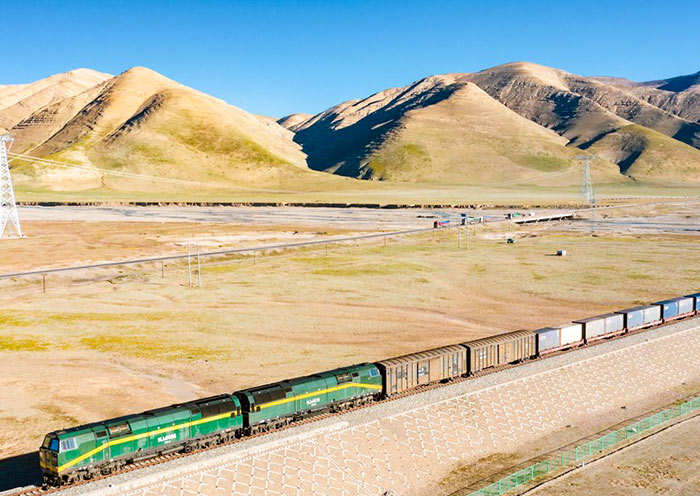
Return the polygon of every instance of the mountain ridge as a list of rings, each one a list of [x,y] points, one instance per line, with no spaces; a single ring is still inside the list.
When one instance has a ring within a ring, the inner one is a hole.
[[[688,168],[680,165],[680,156],[691,162],[692,180],[700,180],[700,125],[644,99],[627,90],[633,83],[603,82],[604,78],[587,78],[556,69],[528,62],[516,62],[490,68],[476,73],[451,73],[427,77],[405,86],[381,91],[367,97],[340,103],[295,126],[295,140],[303,146],[310,167],[353,177],[380,178],[387,176],[372,167],[372,157],[397,136],[400,120],[417,108],[440,104],[465,83],[475,84],[493,99],[517,114],[565,138],[567,148],[584,150],[594,147],[605,161],[615,163],[621,172],[633,179],[679,180],[687,175]],[[422,85],[442,81],[442,89],[434,88],[400,110],[399,95],[413,93]],[[674,166],[663,172],[657,164],[661,149],[665,150]],[[559,160],[571,155],[561,150],[555,153]],[[342,130],[350,125],[357,129],[356,134]],[[463,137],[454,141],[450,146],[460,146]],[[504,162],[506,154],[499,151],[500,162]],[[453,169],[455,157],[445,167]],[[437,92],[443,96],[432,101]],[[632,166],[635,161],[641,161],[636,168]],[[648,134],[646,128],[659,134]],[[523,159],[526,146],[521,146]],[[386,149],[380,153],[386,158]]]
[[[614,77],[587,77],[528,62],[513,62],[471,73],[451,73],[428,76],[407,85],[385,89],[368,96],[341,102],[315,115],[297,113],[278,118],[251,114],[222,100],[186,86],[145,67],[134,67],[114,76],[87,69],[77,69],[23,85],[0,85],[0,128],[7,127],[15,139],[13,151],[85,166],[89,169],[68,171],[25,160],[12,164],[17,183],[51,189],[130,189],[135,185],[103,175],[97,169],[111,169],[172,178],[194,178],[221,188],[245,186],[312,188],[320,182],[352,178],[402,182],[480,184],[519,181],[546,173],[551,185],[577,184],[575,156],[583,150],[597,155],[593,174],[601,181],[624,183],[628,181],[665,182],[700,181],[700,73],[641,83]]]

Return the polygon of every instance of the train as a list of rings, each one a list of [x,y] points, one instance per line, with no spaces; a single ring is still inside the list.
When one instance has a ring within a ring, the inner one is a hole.
[[[39,450],[39,460],[45,486],[60,486],[111,474],[139,461],[175,452],[188,452],[226,443],[236,439],[278,429],[303,419],[324,413],[342,411],[415,391],[427,385],[477,375],[488,369],[526,361],[634,331],[700,314],[700,292],[685,296],[587,318],[560,325],[534,330],[521,330],[392,358],[373,363],[363,363],[260,386],[52,432],[46,435]]]

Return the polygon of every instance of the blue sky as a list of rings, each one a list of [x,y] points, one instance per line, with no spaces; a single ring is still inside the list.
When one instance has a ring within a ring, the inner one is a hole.
[[[295,112],[315,113],[348,99],[362,97],[386,88],[403,85],[432,74],[450,72],[472,72],[510,61],[527,60],[585,75],[615,75],[637,80],[650,80],[700,71],[700,1],[587,1],[583,2],[510,0],[490,1],[270,1],[264,2],[152,0],[142,2],[85,0],[41,1],[23,0],[3,3],[0,42],[4,48],[0,70],[0,84],[24,83],[82,66],[115,74],[135,65],[146,66],[176,80],[255,113],[280,116]]]

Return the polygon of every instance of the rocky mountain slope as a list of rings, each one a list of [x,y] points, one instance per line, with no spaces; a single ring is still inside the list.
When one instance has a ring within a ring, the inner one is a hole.
[[[16,139],[13,151],[60,161],[93,165],[97,168],[215,184],[251,187],[277,186],[288,181],[318,181],[319,174],[309,170],[299,145],[293,142],[291,133],[271,119],[260,118],[212,97],[182,85],[148,69],[137,67],[99,83],[79,93],[44,106],[13,126],[11,133]],[[21,162],[14,167],[18,183],[53,189],[88,189],[104,187],[116,189],[129,189],[136,186],[133,182],[103,174],[95,170],[69,170],[28,162]],[[157,188],[157,184],[147,184],[142,187]]]
[[[600,159],[599,169],[614,180],[610,164],[615,164],[615,170],[635,179],[669,182],[700,179],[700,124],[682,116],[692,116],[697,77],[676,78],[664,82],[639,84],[606,78],[586,78],[531,63],[513,63],[470,74],[458,73],[430,77],[408,86],[386,90],[364,99],[345,102],[294,126],[296,140],[307,154],[309,167],[354,177],[411,180],[447,180],[476,182],[525,173],[522,169],[552,170],[571,166],[571,158],[582,150],[595,151]],[[511,112],[552,132],[546,148],[531,138],[535,128],[514,121]],[[676,110],[655,104],[671,92],[669,88],[680,90],[683,99],[675,98]],[[478,99],[472,85],[484,91]],[[502,107],[496,112],[495,103]]]
[[[295,113],[283,117],[277,120],[276,122],[287,129],[294,131],[302,124],[313,116],[312,114],[299,113]]]
[[[10,129],[16,124],[44,106],[77,95],[90,88],[111,78],[111,75],[88,69],[77,69],[72,71],[51,76],[45,79],[28,84],[20,85],[8,85],[0,87],[0,127]]]
[[[310,190],[321,184],[331,187],[354,178],[404,182],[483,185],[534,184],[548,186],[574,185],[580,182],[580,165],[574,158],[583,152],[596,154],[594,182],[700,183],[700,73],[645,83],[607,77],[585,77],[522,61],[472,73],[455,73],[428,77],[407,86],[384,90],[362,99],[346,101],[317,115],[293,114],[278,119],[254,115],[146,69],[135,67],[115,77],[87,69],[78,69],[29,84],[0,86],[0,127],[8,128],[16,141],[11,151],[84,167],[74,168],[15,158],[12,164],[16,186],[39,190],[68,190],[173,191],[184,186],[161,183],[156,179],[144,181],[108,173],[104,170],[179,180],[222,188]]]
[[[492,98],[473,83],[459,81],[451,75],[430,77],[406,87],[389,89],[364,99],[345,102],[308,120],[297,127],[295,139],[304,145],[310,167],[352,177],[407,181],[456,182],[469,184],[492,183],[516,180],[545,172],[565,172],[573,167],[574,150],[567,149],[565,139],[519,115]],[[601,162],[597,167],[609,180],[622,179],[613,164]],[[559,174],[557,183],[575,181],[576,177]]]

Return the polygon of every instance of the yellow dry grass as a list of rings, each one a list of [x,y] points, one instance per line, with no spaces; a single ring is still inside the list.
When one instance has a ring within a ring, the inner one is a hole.
[[[185,267],[168,265],[162,278],[159,266],[95,271],[76,276],[52,276],[47,293],[41,293],[41,281],[4,281],[1,317],[4,338],[0,347],[0,453],[7,455],[34,448],[43,432],[66,425],[68,418],[86,422],[214,393],[218,393],[357,362],[368,361],[516,329],[529,329],[690,292],[700,279],[697,236],[611,235],[594,237],[533,226],[503,233],[499,228],[481,226],[467,248],[457,249],[456,233],[450,229],[394,241],[384,247],[376,243],[317,250],[305,250],[217,262],[203,267],[202,287],[188,287]],[[548,257],[558,249],[568,249],[568,257]],[[19,430],[28,433],[19,444],[14,441]],[[516,244],[505,244],[505,236],[516,237]],[[41,246],[33,246],[37,258]]]

